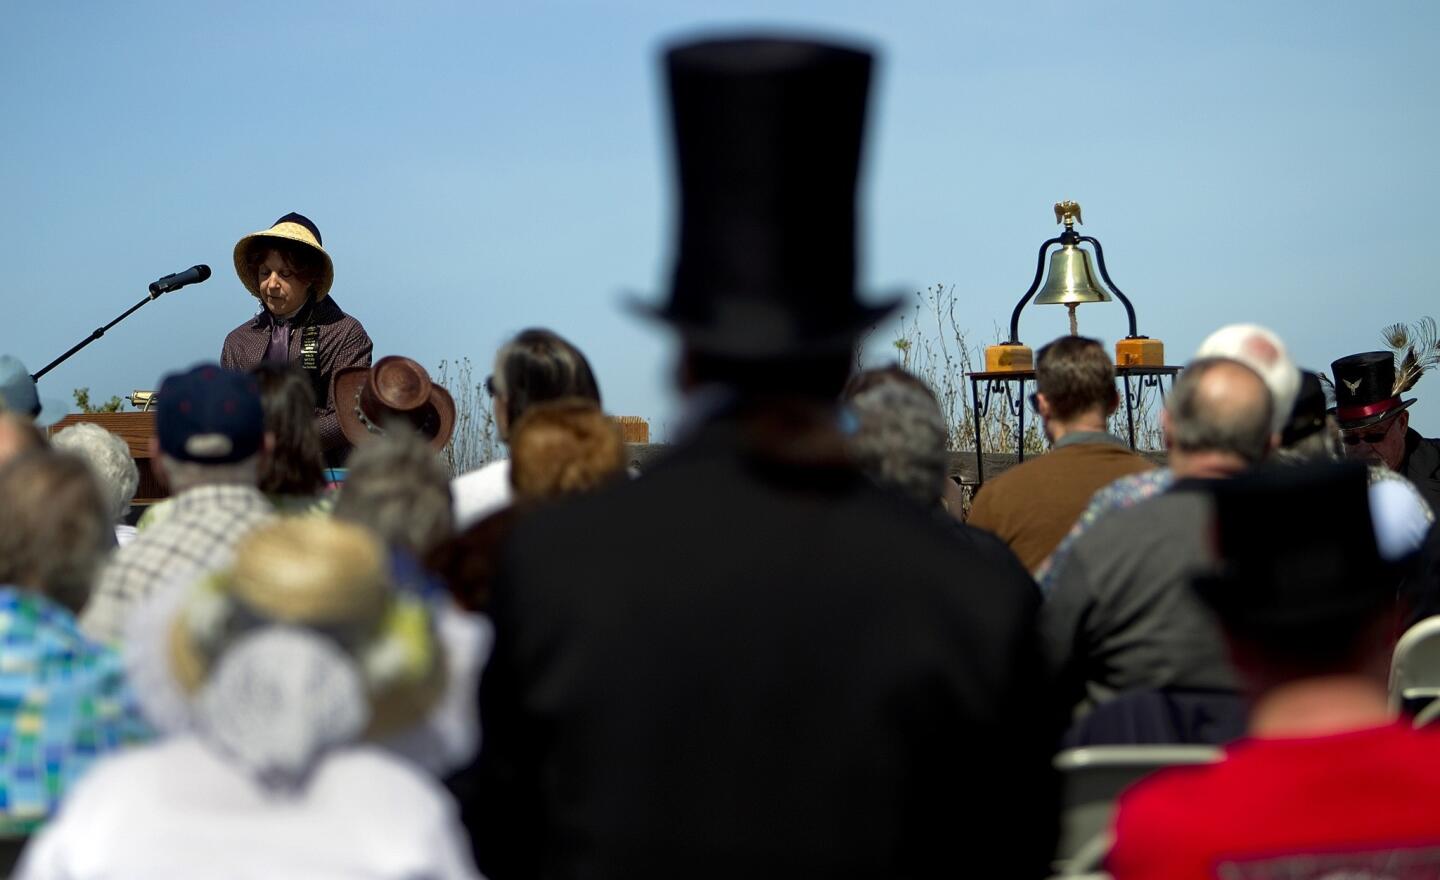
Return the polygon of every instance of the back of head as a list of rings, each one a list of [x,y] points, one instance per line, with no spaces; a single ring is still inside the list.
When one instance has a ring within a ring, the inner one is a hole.
[[[1064,422],[1098,409],[1103,417],[1118,403],[1114,368],[1108,353],[1097,340],[1076,336],[1064,336],[1041,348],[1036,354],[1036,391],[1046,397],[1053,418]]]
[[[594,402],[581,399],[565,399],[535,405],[526,412],[512,433],[510,478],[517,503],[531,503],[555,500],[564,496],[590,491],[623,476],[625,469],[625,449],[619,429]]]
[[[162,468],[174,494],[199,485],[221,483],[256,484],[257,457],[263,447],[265,428],[258,384],[253,376],[228,371],[213,363],[202,363],[186,371],[167,375],[161,383],[155,419],[157,440],[162,456]]]
[[[1213,522],[1218,558],[1217,569],[1197,579],[1196,590],[1216,614],[1251,676],[1270,684],[1301,677],[1358,671],[1373,659],[1374,638],[1395,611],[1396,592],[1407,569],[1407,560],[1388,561],[1381,553],[1372,516],[1366,468],[1354,463],[1325,463],[1312,465],[1265,468],[1214,484]]]
[[[139,482],[138,468],[131,456],[128,444],[120,437],[93,423],[80,422],[69,426],[52,436],[52,444],[55,448],[74,453],[83,459],[91,468],[105,494],[107,502],[107,514],[112,523],[119,521],[128,511]]]
[[[947,450],[949,432],[939,405],[932,391],[917,377],[895,366],[858,373],[847,386],[844,397],[858,421],[857,429],[850,439],[852,454],[863,471],[878,484],[898,490],[927,508],[940,503],[949,456]]]
[[[600,390],[587,359],[579,349],[551,330],[533,328],[520,332],[497,352],[493,380],[495,393],[504,397],[505,413],[508,425],[512,428],[530,407],[537,403],[575,396],[590,401],[598,406],[602,404]]]
[[[288,364],[266,361],[251,370],[259,384],[265,429],[273,438],[273,447],[261,466],[259,487],[262,492],[275,495],[314,495],[325,487],[323,449],[315,416],[316,394],[311,381],[302,370]]]
[[[357,449],[348,461],[348,472],[333,513],[335,518],[366,526],[390,546],[405,549],[418,559],[454,532],[449,472],[434,448],[417,433],[395,427]]]
[[[112,525],[102,493],[87,463],[73,455],[41,448],[25,453],[0,467],[0,583],[33,589],[77,612],[86,602],[95,573],[114,542]]]
[[[1339,460],[1342,455],[1340,430],[1336,418],[1327,412],[1329,405],[1323,382],[1318,374],[1310,371],[1301,371],[1300,389],[1288,420],[1281,435],[1280,446],[1276,451],[1277,459],[1291,463]]]
[[[1233,455],[1248,463],[1261,461],[1269,451],[1272,434],[1272,409],[1270,395],[1260,376],[1240,362],[1224,358],[1203,358],[1190,363],[1179,378],[1167,400],[1168,439],[1172,448],[1188,453],[1224,453]]]
[[[786,398],[832,401],[845,387],[852,370],[853,355],[849,348],[832,351],[763,359],[735,358],[687,349],[683,358],[682,386],[688,387],[721,386],[745,399]]]
[[[1195,355],[1195,359],[1224,358],[1240,362],[1250,368],[1263,380],[1271,395],[1273,408],[1270,431],[1277,434],[1283,431],[1290,417],[1301,383],[1301,374],[1280,337],[1271,330],[1257,324],[1233,324],[1220,328],[1204,340]]]

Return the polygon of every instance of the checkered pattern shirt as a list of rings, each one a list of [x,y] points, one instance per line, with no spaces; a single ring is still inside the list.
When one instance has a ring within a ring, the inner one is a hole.
[[[161,522],[141,532],[134,540],[117,551],[102,571],[80,620],[83,631],[98,641],[116,643],[123,637],[125,623],[133,608],[161,586],[175,580],[192,580],[230,562],[234,547],[250,529],[276,516],[272,504],[255,487],[235,485],[203,485],[186,490],[171,500],[171,513]]]
[[[50,815],[78,778],[97,760],[118,748],[150,738],[151,732],[126,681],[122,663],[115,651],[86,639],[70,611],[35,593],[11,587],[0,587],[0,747],[0,835],[27,834]]]

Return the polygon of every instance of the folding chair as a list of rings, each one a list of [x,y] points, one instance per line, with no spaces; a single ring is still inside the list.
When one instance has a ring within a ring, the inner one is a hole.
[[[1053,761],[1062,775],[1062,807],[1060,839],[1053,865],[1054,871],[1063,876],[1087,875],[1098,870],[1107,851],[1116,799],[1125,788],[1156,770],[1172,766],[1213,763],[1221,758],[1223,751],[1215,747],[1187,745],[1129,745],[1082,747],[1061,752]]]
[[[1431,709],[1440,695],[1440,615],[1426,618],[1414,624],[1399,639],[1393,653],[1389,687],[1391,704],[1398,711],[1417,711],[1416,726],[1433,721],[1437,713]]]

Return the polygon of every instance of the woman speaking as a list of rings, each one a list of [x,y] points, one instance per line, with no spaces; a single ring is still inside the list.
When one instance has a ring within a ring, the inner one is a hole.
[[[318,227],[303,215],[289,212],[268,229],[245,236],[234,246],[234,267],[244,287],[262,303],[257,315],[229,333],[222,348],[221,365],[230,370],[248,371],[263,361],[289,363],[302,369],[313,384],[317,403],[316,416],[327,463],[335,467],[342,464],[350,448],[337,420],[331,379],[340,368],[370,366],[373,343],[359,321],[343,312],[329,295],[334,276],[333,262],[323,247]]]

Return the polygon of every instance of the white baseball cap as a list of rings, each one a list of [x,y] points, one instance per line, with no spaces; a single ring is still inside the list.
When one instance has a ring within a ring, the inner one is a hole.
[[[1204,340],[1195,354],[1196,358],[1225,358],[1242,363],[1257,373],[1270,391],[1272,402],[1272,432],[1281,433],[1290,420],[1300,386],[1301,376],[1284,343],[1272,330],[1256,324],[1232,324],[1219,329]]]

